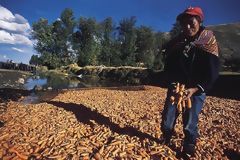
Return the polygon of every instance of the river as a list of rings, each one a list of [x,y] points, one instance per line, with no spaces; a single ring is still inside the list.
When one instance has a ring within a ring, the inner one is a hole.
[[[108,79],[101,79],[97,76],[78,76],[73,75],[69,76],[65,76],[61,74],[56,74],[40,75],[42,76],[32,74],[27,72],[18,71],[10,70],[4,70],[0,69],[0,89],[1,95],[0,100],[7,101],[20,99],[23,95],[25,98],[21,101],[24,103],[35,103],[43,100],[50,99],[63,90],[68,89],[81,89],[85,88],[106,87],[111,87],[128,86],[128,84]]]

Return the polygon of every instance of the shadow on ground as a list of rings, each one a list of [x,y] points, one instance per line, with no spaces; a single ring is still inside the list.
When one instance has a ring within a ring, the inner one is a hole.
[[[97,123],[101,125],[106,125],[104,126],[108,127],[114,132],[131,136],[135,136],[140,138],[140,140],[147,138],[154,141],[159,142],[159,139],[155,138],[148,134],[140,132],[135,128],[129,126],[127,127],[121,128],[118,124],[111,122],[109,118],[104,116],[96,111],[92,110],[89,108],[81,104],[69,103],[60,102],[54,101],[48,101],[47,103],[55,106],[60,107],[68,111],[70,111],[74,113],[79,122],[90,125],[92,124],[90,120],[94,120]]]
[[[0,88],[0,102],[3,101],[1,102],[17,101],[24,96],[28,96],[30,93],[30,91],[21,89],[5,88]]]
[[[226,98],[231,99],[240,100],[240,90],[239,92],[240,86],[240,75],[220,75],[213,87],[207,95],[214,96],[222,98]]]
[[[51,104],[55,106],[60,107],[66,110],[66,111],[70,111],[74,113],[78,121],[85,124],[92,125],[92,122],[89,120],[93,120],[97,123],[101,125],[105,125],[105,126],[110,128],[110,130],[119,134],[123,134],[128,135],[132,137],[134,136],[138,137],[141,141],[147,138],[150,140],[154,141],[157,143],[163,144],[163,140],[156,138],[146,133],[144,133],[130,126],[124,127],[123,128],[118,125],[118,124],[111,122],[109,118],[81,104],[70,103],[66,103],[57,101],[47,101],[48,104]],[[185,159],[188,157],[182,153],[180,148],[176,148],[175,146],[168,146],[176,153],[177,158],[181,158]],[[159,159],[159,157],[151,157],[154,159]],[[107,142],[109,143],[114,139],[112,139]]]
[[[240,158],[240,153],[237,152],[231,149],[226,149],[225,148],[224,153],[230,160],[239,160]]]

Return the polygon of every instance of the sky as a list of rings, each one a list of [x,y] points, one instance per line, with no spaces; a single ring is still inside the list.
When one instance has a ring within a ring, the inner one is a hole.
[[[31,39],[31,27],[33,23],[37,21],[42,17],[48,19],[50,24],[51,23],[59,18],[62,11],[66,8],[70,8],[73,10],[75,18],[77,19],[81,16],[86,17],[94,17],[99,23],[108,17],[112,17],[117,26],[120,19],[136,16],[137,20],[136,26],[142,25],[149,26],[154,30],[164,32],[170,31],[176,20],[176,16],[185,10],[188,6],[200,6],[205,14],[204,25],[215,25],[240,22],[240,0],[0,0],[0,61],[7,61],[8,59],[18,63],[22,62],[25,63],[29,63],[30,57],[37,52],[34,49],[34,40]]]

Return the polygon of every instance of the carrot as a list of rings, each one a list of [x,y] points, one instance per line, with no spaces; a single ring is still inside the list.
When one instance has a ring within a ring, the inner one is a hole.
[[[182,107],[185,108],[186,107],[186,103],[184,99],[182,102]]]
[[[188,105],[187,106],[189,110],[192,106],[191,99],[189,98],[187,99]]]
[[[181,84],[180,89],[180,91],[184,91],[185,89],[185,85],[183,84]]]
[[[183,98],[183,97],[180,96],[178,100],[178,101],[177,105],[181,104],[181,102]]]
[[[176,106],[178,107],[178,111],[181,112],[182,112],[182,104],[180,103]]]
[[[180,84],[178,82],[176,88],[176,93],[178,93],[180,89]]]
[[[21,154],[14,148],[13,147],[9,149],[9,152],[15,153],[20,159],[27,160],[28,158],[28,156]]]
[[[97,152],[94,156],[94,157],[96,160],[100,160],[101,159],[101,155],[98,153]]]

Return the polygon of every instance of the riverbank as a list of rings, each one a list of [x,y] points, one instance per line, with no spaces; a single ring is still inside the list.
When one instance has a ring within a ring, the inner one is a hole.
[[[1,114],[6,111],[7,107],[7,103],[10,101],[16,101],[30,94],[30,92],[26,90],[25,91],[24,84],[28,77],[32,76],[32,73],[23,71],[13,70],[4,69],[0,69],[0,114]]]
[[[159,70],[155,70],[139,67],[124,66],[118,67],[93,66],[80,67],[75,64],[63,67],[56,70],[51,71],[47,71],[46,66],[39,69],[43,70],[42,74],[46,73],[48,75],[53,75],[52,73],[72,75],[73,76],[78,77],[79,80],[85,82],[79,86],[92,86],[87,84],[93,80],[94,82],[93,86],[97,86],[96,83],[103,84],[99,86],[110,86],[105,84],[116,83],[124,85],[150,85],[159,86],[167,89],[168,83],[167,76],[164,72]],[[240,89],[240,73],[236,72],[219,72],[219,76],[210,92],[208,92],[208,95],[213,96],[224,98],[228,98],[233,99],[240,100],[239,87]],[[85,77],[96,77],[91,80],[88,79],[84,80]],[[103,83],[100,81],[107,81],[107,83]],[[114,86],[120,86],[119,84]]]
[[[7,111],[0,115],[0,121],[4,122],[4,126],[0,128],[0,156],[17,159],[21,158],[26,159],[30,157],[41,159],[95,159],[160,159],[166,157],[173,159],[181,158],[180,152],[183,135],[181,118],[178,119],[176,127],[176,134],[172,140],[173,146],[169,148],[158,141],[162,133],[160,132],[161,114],[166,94],[166,89],[150,86],[138,86],[134,87],[122,87],[66,90],[61,92],[52,99],[43,101],[36,104],[26,104],[16,101],[10,101],[7,105]],[[234,156],[239,156],[240,150],[239,142],[240,132],[239,123],[240,125],[240,101],[208,96],[202,112],[200,118],[199,126],[201,135],[197,145],[197,153],[195,159],[230,159]]]
[[[32,75],[32,73],[23,71],[13,70],[4,69],[0,69],[0,88],[8,88],[23,89],[23,86],[27,78]]]

